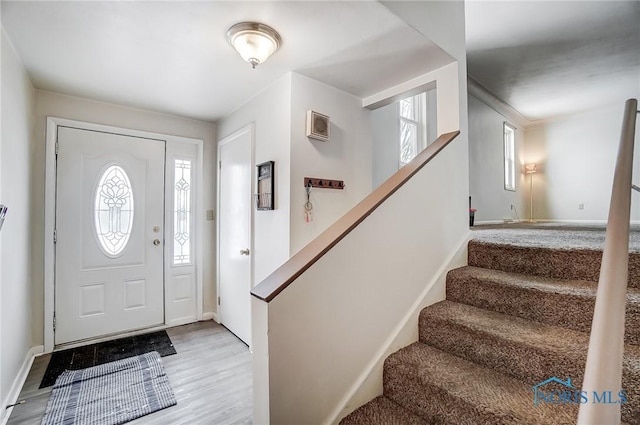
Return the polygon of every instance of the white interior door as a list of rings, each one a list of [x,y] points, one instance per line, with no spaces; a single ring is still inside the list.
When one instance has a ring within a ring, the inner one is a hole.
[[[164,323],[163,291],[164,203],[165,142],[161,141],[67,127],[58,127],[57,188],[56,198],[55,343],[59,344],[158,325]]]
[[[219,299],[220,322],[246,343],[251,345],[251,250],[251,220],[252,202],[251,181],[252,137],[250,129],[237,133],[220,142],[219,149],[220,170],[219,171]]]

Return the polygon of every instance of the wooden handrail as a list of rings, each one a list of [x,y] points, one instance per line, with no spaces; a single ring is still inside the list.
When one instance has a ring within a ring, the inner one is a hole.
[[[334,246],[338,243],[381,204],[401,187],[415,174],[428,163],[459,134],[459,130],[441,135],[410,162],[393,175],[342,217],[292,257],[252,290],[252,295],[268,303],[307,270]]]
[[[617,397],[622,385],[622,368],[624,344],[624,330],[628,268],[630,216],[633,160],[637,103],[637,99],[630,99],[626,101],[621,135],[615,171],[602,260],[584,378],[582,388],[588,398],[588,402],[580,405],[578,425],[620,424],[621,405],[617,403],[606,404],[594,402],[594,391],[600,395],[605,391],[613,391],[613,397]]]

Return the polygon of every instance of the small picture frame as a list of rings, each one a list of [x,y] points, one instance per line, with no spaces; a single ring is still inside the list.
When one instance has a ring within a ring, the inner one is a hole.
[[[274,195],[274,161],[268,161],[257,165],[257,194],[255,195],[256,201],[256,210],[275,210]]]
[[[310,138],[322,141],[329,141],[330,135],[330,117],[311,110],[307,111],[307,112],[306,136]]]

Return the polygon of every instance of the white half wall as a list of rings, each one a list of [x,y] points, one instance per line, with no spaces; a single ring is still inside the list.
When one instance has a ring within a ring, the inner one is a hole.
[[[0,424],[10,412],[5,406],[14,402],[21,388],[24,359],[32,358],[30,350],[35,344],[32,334],[32,300],[33,296],[31,255],[33,250],[33,230],[31,224],[32,216],[41,209],[42,204],[37,207],[33,204],[30,195],[34,182],[32,173],[33,163],[32,153],[35,149],[33,133],[34,89],[27,73],[5,32],[1,29],[1,86],[0,203],[8,207],[7,217],[0,233],[0,404]]]
[[[294,254],[328,227],[371,192],[372,158],[372,131],[370,117],[371,111],[363,108],[361,99],[345,92],[297,73],[293,73],[291,95],[291,240],[290,255]],[[346,186],[344,190],[324,189],[312,189],[310,200],[313,204],[312,221],[306,222],[304,214],[304,206],[306,202],[306,193],[303,181],[305,177],[311,177],[344,180]],[[305,131],[307,110],[313,110],[330,117],[330,141],[324,142],[306,137]]]
[[[535,174],[533,182],[534,208],[534,218],[544,220],[605,222],[607,219],[616,158],[620,138],[624,105],[623,99],[619,103],[578,114],[560,118],[527,129],[525,133],[527,161],[539,163],[540,172]],[[640,185],[640,162],[639,151],[640,119],[636,131],[636,145],[634,161],[634,175],[633,182]],[[631,220],[640,220],[640,195],[633,190]]]
[[[325,424],[334,422],[372,367],[381,360],[381,356],[403,320],[427,287],[433,286],[428,301],[433,302],[444,298],[444,283],[433,277],[441,276],[443,265],[450,263],[452,253],[457,252],[468,231],[466,205],[467,181],[458,175],[454,165],[466,154],[467,145],[455,139],[448,147],[369,216],[355,229],[267,305],[268,327],[268,354],[265,358],[262,345],[256,348],[263,368],[268,361],[269,415],[271,424]],[[367,387],[367,398],[375,396],[382,388]],[[254,332],[266,330],[254,322]],[[265,336],[256,335],[253,341],[260,341]],[[412,340],[416,333],[401,341]],[[259,402],[263,414],[267,409]],[[262,370],[257,371],[264,382]]]
[[[37,143],[33,153],[33,192],[32,197],[35,211],[31,224],[34,235],[33,250],[31,251],[34,287],[32,325],[35,345],[43,345],[44,297],[44,235],[45,141],[46,117],[50,116],[135,130],[200,139],[204,141],[203,162],[203,211],[197,212],[204,215],[206,210],[215,210],[216,141],[216,126],[212,123],[143,110],[44,91],[37,90],[35,110],[35,135]],[[203,312],[210,313],[217,312],[215,276],[215,261],[211,261],[215,256],[215,221],[205,220],[202,234],[203,242]]]
[[[524,175],[524,129],[516,126],[515,144],[516,168],[516,190],[512,191],[504,189],[504,166],[503,123],[507,122],[514,126],[507,118],[474,96],[468,96],[469,112],[469,183],[472,200],[472,207],[476,209],[475,218],[476,222],[512,220],[529,218],[529,203],[524,200],[529,200],[529,177]],[[511,205],[515,207],[515,211],[511,209]]]
[[[252,287],[262,280],[289,258],[290,248],[290,167],[291,89],[291,74],[287,74],[258,94],[245,104],[218,123],[218,141],[254,122],[255,140],[254,165],[267,161],[275,161],[275,209],[271,211],[254,211],[254,226],[253,230],[254,242],[252,259],[254,270]]]

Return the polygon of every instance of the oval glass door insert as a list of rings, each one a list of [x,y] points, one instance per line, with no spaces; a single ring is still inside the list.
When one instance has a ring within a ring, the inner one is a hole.
[[[111,164],[103,173],[98,182],[95,192],[94,220],[96,236],[104,253],[110,257],[117,257],[125,250],[132,230],[134,211],[134,204],[131,184],[128,175],[121,166]]]

